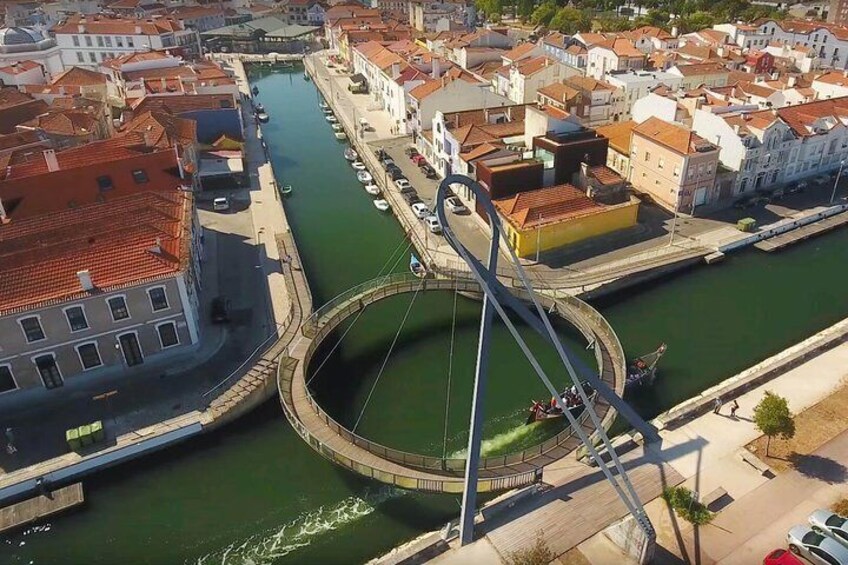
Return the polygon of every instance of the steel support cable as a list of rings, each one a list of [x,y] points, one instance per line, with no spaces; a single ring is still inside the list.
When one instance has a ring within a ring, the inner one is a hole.
[[[472,256],[452,231],[444,211],[444,188],[449,181],[462,183],[469,188],[485,206],[493,232],[492,246],[499,246],[502,231],[496,211],[482,189],[467,177],[453,175],[443,180],[437,193],[437,214],[442,224],[446,239],[469,266],[472,273],[490,299],[492,304],[535,371],[555,400],[558,406],[599,466],[605,477],[614,488],[628,509],[646,530],[651,527],[638,498],[605,432],[588,402],[588,398],[572,364],[567,356],[544,311],[540,306],[513,249],[506,242],[510,252],[510,257],[522,283],[535,307],[548,338],[554,345],[585,405],[596,429],[601,437],[624,484],[624,490],[612,474],[611,470],[603,460],[583,429],[579,426],[562,399],[558,390],[551,382],[513,323],[498,300],[499,294],[506,290],[494,274],[483,266],[481,262]],[[531,312],[519,303],[512,307],[523,308],[528,316]],[[510,303],[512,296],[504,296]],[[490,280],[496,288],[489,284]]]
[[[328,353],[323,358],[321,362],[305,384],[308,387],[341,344],[350,331],[351,331],[368,306],[363,306],[358,312]],[[394,263],[385,274],[387,276],[393,272],[404,253],[413,244],[410,239],[406,247],[397,258]],[[400,246],[399,244],[389,257],[389,258],[380,270],[375,278],[379,278],[382,274],[388,264],[393,258],[395,253]]]
[[[378,383],[384,371],[393,352],[395,346],[403,329],[418,295],[424,284],[425,279],[422,278],[412,297],[399,327],[394,337],[376,378],[371,388],[356,422],[351,431],[355,433],[364,415],[366,409],[370,401]]]
[[[452,372],[454,349],[457,305],[457,301],[459,293],[459,282],[456,278],[456,285],[454,295],[452,321],[450,341],[449,360],[447,380],[446,391],[446,400],[444,424],[443,449],[443,460],[447,458],[447,447],[448,429]]]

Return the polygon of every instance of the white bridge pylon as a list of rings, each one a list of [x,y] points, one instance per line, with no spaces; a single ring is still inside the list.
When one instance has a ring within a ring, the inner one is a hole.
[[[553,327],[512,247],[503,239],[510,259],[521,284],[529,295],[533,311],[510,293],[496,277],[500,244],[503,233],[502,225],[488,194],[478,183],[463,175],[449,175],[441,183],[437,191],[435,211],[443,229],[446,240],[467,264],[484,293],[471,414],[460,525],[460,537],[462,545],[473,542],[479,460],[481,450],[484,398],[488,373],[489,344],[492,322],[496,311],[538,376],[598,466],[649,539],[655,539],[655,533],[638,496],[621,463],[583,386],[583,381],[587,382],[638,430],[648,442],[658,440],[657,432],[595,374],[578,375],[571,360]],[[546,373],[506,312],[505,306],[517,314],[526,323],[553,345],[588,413],[597,435],[610,457],[610,464],[604,460],[591,440],[569,411],[560,395],[563,387],[557,387]],[[445,210],[445,199],[449,188],[457,183],[470,190],[487,215],[492,235],[487,265],[472,255],[459,240],[451,228],[448,215]]]

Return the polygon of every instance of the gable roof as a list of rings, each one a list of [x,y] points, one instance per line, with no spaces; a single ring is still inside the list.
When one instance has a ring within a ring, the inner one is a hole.
[[[715,149],[711,144],[689,129],[682,126],[664,121],[656,117],[652,117],[633,127],[633,131],[654,142],[664,146],[680,154],[685,155],[696,153],[698,148],[709,146]]]
[[[509,197],[494,200],[493,203],[499,212],[512,224],[520,229],[525,229],[596,213],[602,210],[604,206],[587,197],[584,192],[570,184],[564,184],[518,193]]]
[[[619,153],[630,156],[631,137],[634,127],[637,125],[635,121],[629,120],[630,121],[617,122],[602,126],[596,128],[596,132],[609,140],[609,146]]]

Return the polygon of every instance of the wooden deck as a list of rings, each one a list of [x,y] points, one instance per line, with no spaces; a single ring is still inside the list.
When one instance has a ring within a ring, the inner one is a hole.
[[[0,533],[19,528],[36,521],[74,507],[83,503],[84,499],[82,483],[76,483],[51,492],[51,497],[40,495],[0,509]]]
[[[848,212],[842,212],[832,216],[775,236],[754,244],[754,247],[762,251],[771,252],[780,250],[786,247],[803,240],[820,235],[848,223]]]

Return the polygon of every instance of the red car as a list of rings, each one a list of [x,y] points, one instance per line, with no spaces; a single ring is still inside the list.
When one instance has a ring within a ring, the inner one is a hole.
[[[417,154],[410,158],[414,164],[419,165],[423,162],[426,163],[425,158],[422,154]]]
[[[801,560],[789,551],[784,549],[775,549],[765,557],[763,561],[763,565],[806,565]]]

